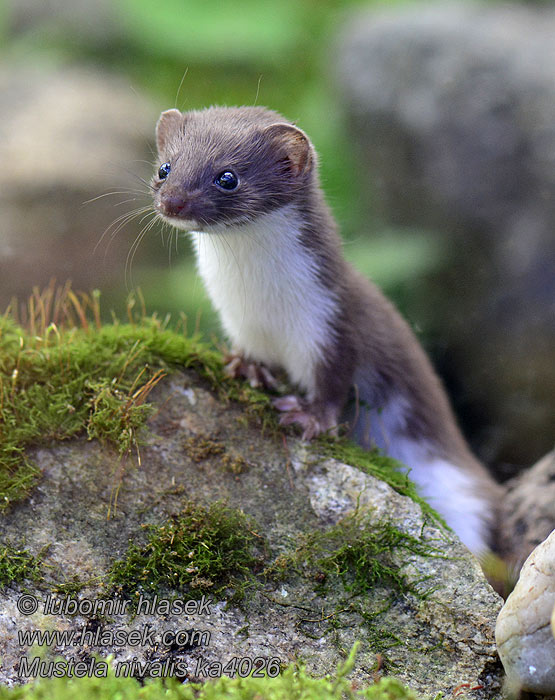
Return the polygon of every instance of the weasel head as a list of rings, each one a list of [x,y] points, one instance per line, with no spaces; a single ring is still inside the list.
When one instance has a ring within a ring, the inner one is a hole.
[[[316,176],[316,154],[305,133],[273,111],[260,107],[212,107],[204,110],[184,113],[171,109],[162,113],[156,127],[158,159],[151,183],[155,208],[164,220],[176,227],[188,230],[210,231],[248,223],[285,205],[302,201]]]

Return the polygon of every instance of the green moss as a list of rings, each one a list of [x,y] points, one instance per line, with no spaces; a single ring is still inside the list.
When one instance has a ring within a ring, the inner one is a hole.
[[[205,436],[195,435],[184,440],[183,446],[189,458],[196,462],[200,462],[211,457],[219,455],[225,452],[225,445],[220,441],[214,440]]]
[[[188,597],[197,597],[209,593],[216,597],[233,592],[233,599],[240,597],[253,578],[253,571],[261,562],[256,550],[265,541],[256,533],[253,521],[240,511],[229,508],[221,502],[216,502],[207,507],[192,503],[187,504],[183,511],[161,526],[146,526],[150,534],[147,544],[142,548],[132,544],[123,560],[114,563],[108,575],[109,584],[127,595],[131,595],[140,588],[145,590],[158,591],[160,587],[186,588]]]
[[[294,572],[304,578],[322,601],[334,600],[333,606],[323,607],[319,620],[309,620],[319,623],[315,633],[310,626],[302,628],[305,634],[319,639],[324,631],[332,635],[345,625],[351,626],[353,612],[364,621],[359,635],[373,652],[385,655],[390,648],[407,643],[380,622],[382,616],[401,598],[407,603],[407,593],[418,600],[424,600],[435,588],[426,576],[413,582],[404,574],[404,564],[409,556],[442,557],[441,551],[429,543],[401,531],[392,524],[374,519],[372,513],[356,511],[325,531],[316,530],[300,536],[295,551],[281,554],[264,572],[270,580],[287,580]],[[383,655],[382,662],[389,664],[389,660]]]
[[[0,546],[0,586],[4,586],[16,582],[21,582],[25,580],[31,580],[36,581],[40,578],[41,572],[41,564],[40,557],[36,557],[32,555],[27,551],[23,549],[19,549],[9,546]]]
[[[215,456],[220,456],[219,462],[225,471],[235,475],[242,474],[248,470],[248,462],[238,453],[228,450],[223,442],[201,435],[196,435],[188,438],[183,441],[183,446],[189,458],[198,463]]]
[[[24,686],[8,688],[0,686],[0,700],[43,700],[54,697],[60,700],[73,700],[74,696],[86,700],[91,700],[101,697],[107,700],[155,700],[162,697],[168,700],[218,700],[223,697],[232,700],[356,700],[417,700],[417,696],[399,681],[393,678],[385,678],[367,688],[355,688],[348,678],[354,663],[354,648],[345,663],[341,665],[336,674],[319,679],[310,677],[303,668],[296,665],[289,666],[278,677],[248,678],[230,678],[223,676],[219,679],[202,684],[181,684],[174,679],[147,680],[143,685],[133,678],[116,677],[113,671],[109,670],[106,678],[46,678]]]
[[[249,464],[240,454],[228,451],[222,458],[222,463],[225,470],[237,476],[238,475],[247,472],[249,468]]]
[[[421,598],[424,594],[420,588],[408,582],[394,556],[401,552],[423,556],[441,556],[440,551],[432,545],[401,531],[389,523],[381,521],[376,522],[370,512],[361,513],[357,510],[326,530],[316,530],[302,535],[294,553],[279,558],[269,572],[284,573],[293,567],[320,586],[324,586],[332,579],[339,578],[347,592],[356,596],[363,595],[378,585],[399,593],[411,592]]]

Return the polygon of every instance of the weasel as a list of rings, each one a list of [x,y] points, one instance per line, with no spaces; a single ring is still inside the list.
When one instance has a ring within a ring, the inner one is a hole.
[[[337,227],[319,184],[316,153],[306,134],[277,113],[261,107],[214,107],[183,113],[173,108],[162,113],[155,129],[159,159],[151,184],[155,209],[165,222],[191,233],[201,277],[234,349],[227,367],[233,376],[245,375],[254,384],[274,385],[271,369],[282,368],[303,396],[281,396],[273,402],[282,413],[282,422],[301,424],[305,439],[335,428],[341,420],[349,421],[355,439],[367,449],[376,446],[408,467],[423,496],[436,508],[471,551],[480,556],[490,549],[499,487],[471,453],[460,432],[442,385],[411,329],[377,287],[363,277],[344,259]]]

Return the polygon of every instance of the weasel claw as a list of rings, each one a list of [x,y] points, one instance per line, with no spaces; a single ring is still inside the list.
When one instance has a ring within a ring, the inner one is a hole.
[[[280,411],[288,412],[293,411],[303,411],[303,406],[301,400],[297,396],[293,395],[289,395],[277,398],[272,401],[273,406]]]
[[[306,411],[291,410],[284,413],[281,417],[279,421],[281,425],[285,425],[296,424],[300,425],[303,430],[302,439],[309,441],[314,437],[323,432],[323,428],[315,416]]]
[[[309,404],[305,401],[294,395],[288,395],[273,400],[272,402],[274,407],[283,413],[279,421],[281,425],[299,424],[303,430],[302,439],[308,441],[322,433],[329,432],[332,436],[337,436],[337,421],[335,411],[331,410],[326,410],[322,412],[312,410]]]
[[[232,378],[236,378],[241,376],[241,367],[243,363],[243,359],[239,356],[236,355],[227,360],[224,366],[224,371],[226,375]]]
[[[228,357],[224,369],[226,375],[235,378],[243,377],[247,379],[251,387],[255,388],[264,387],[273,390],[277,390],[278,384],[272,374],[266,367],[259,363],[246,361],[242,355],[232,355]]]

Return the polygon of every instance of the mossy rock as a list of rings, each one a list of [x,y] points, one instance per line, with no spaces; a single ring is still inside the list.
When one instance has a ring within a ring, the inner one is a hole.
[[[141,664],[181,664],[178,679],[207,680],[206,663],[225,666],[233,659],[248,659],[258,667],[276,659],[280,669],[301,661],[308,677],[333,676],[356,642],[360,644],[348,681],[361,691],[383,676],[397,676],[419,695],[449,694],[463,683],[469,697],[490,698],[500,684],[492,632],[500,601],[483,577],[477,563],[428,506],[422,507],[414,487],[390,460],[325,440],[308,446],[277,425],[266,395],[224,377],[220,353],[153,320],[103,326],[95,323],[62,331],[50,325],[31,335],[4,318],[0,327],[3,431],[8,438],[0,459],[6,508],[0,518],[0,631],[1,681],[17,682],[20,657],[37,655],[19,642],[18,632],[40,630],[91,631],[76,644],[66,643],[44,650],[45,658],[89,660],[113,655],[114,664],[135,659]],[[119,610],[80,608],[78,615],[45,612],[44,603],[69,595],[73,601],[114,599],[127,604]],[[116,629],[143,631],[150,625],[144,644],[103,644]],[[23,616],[16,606],[23,593],[38,597],[36,613]],[[171,607],[137,608],[139,601],[169,599]],[[238,680],[230,697],[255,697],[255,690],[240,690]],[[189,644],[183,633],[193,631],[201,634]]]

